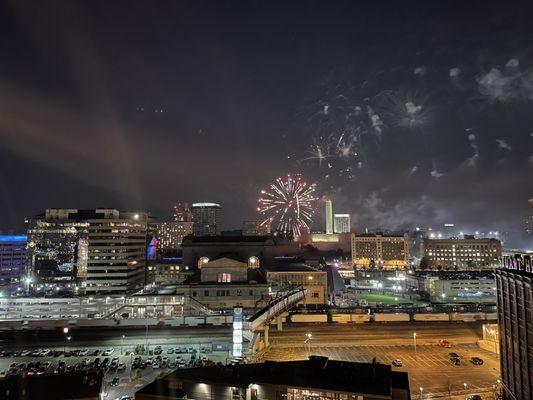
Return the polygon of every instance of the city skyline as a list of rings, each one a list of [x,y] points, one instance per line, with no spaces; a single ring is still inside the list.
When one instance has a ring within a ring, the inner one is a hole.
[[[342,210],[349,210],[356,225],[398,229],[410,224],[431,226],[451,222],[481,230],[520,231],[527,211],[532,167],[531,71],[533,60],[528,45],[533,34],[522,7],[509,4],[504,17],[498,4],[470,2],[461,6],[450,3],[365,4],[358,6],[340,1],[324,9],[319,3],[287,4],[272,2],[264,6],[208,5],[194,2],[164,3],[151,6],[151,18],[146,18],[144,7],[118,1],[111,4],[74,2],[57,5],[2,4],[2,49],[7,54],[0,70],[0,86],[5,96],[1,103],[0,148],[1,175],[0,198],[2,230],[22,227],[23,219],[47,207],[89,208],[108,204],[121,209],[148,210],[163,217],[175,199],[212,201],[224,205],[223,229],[239,226],[239,221],[255,218],[255,199],[260,188],[288,172],[301,173],[309,183],[317,183],[317,192],[332,199]]]

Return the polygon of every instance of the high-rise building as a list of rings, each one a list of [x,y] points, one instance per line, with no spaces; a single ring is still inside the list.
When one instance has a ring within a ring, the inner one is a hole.
[[[529,236],[533,236],[533,198],[528,200],[528,213],[525,218],[525,230],[527,235]]]
[[[26,263],[26,252],[27,236],[23,235],[0,235],[0,283],[7,284],[18,281],[22,278],[25,273]]]
[[[328,199],[325,202],[325,209],[326,229],[326,234],[333,234],[333,216],[332,201]]]
[[[104,294],[132,292],[143,287],[146,273],[147,228],[148,216],[144,213],[121,213],[116,210],[93,210],[93,215],[90,216],[88,234],[88,258],[86,282],[86,294]]]
[[[497,239],[490,238],[478,239],[470,235],[464,235],[464,239],[455,238],[441,239],[423,238],[421,253],[423,256],[423,262],[427,262],[427,267],[457,268],[491,268],[497,266],[502,255],[501,242]]]
[[[187,202],[177,202],[174,207],[174,211],[173,218],[174,216],[174,221],[179,222],[192,222],[192,215],[191,210]]]
[[[192,204],[193,226],[193,232],[195,236],[208,236],[220,234],[220,228],[221,212],[222,208],[219,204],[207,202],[201,202]]]
[[[145,280],[147,215],[140,213],[122,213],[114,209],[95,209],[89,210],[67,209],[47,209],[45,213],[31,219],[28,231],[28,271],[36,283],[48,282],[61,283],[75,282],[88,293],[121,293],[131,291],[143,286]]]
[[[406,268],[409,264],[409,234],[399,235],[365,234],[358,235],[352,234],[351,240],[352,254],[352,261],[355,266],[369,268],[375,267],[392,268]]]
[[[242,235],[245,236],[260,236],[267,235],[269,232],[268,226],[265,226],[261,225],[261,221],[257,220],[245,220],[242,224]]]
[[[500,352],[500,371],[502,379],[503,398],[513,400],[533,399],[533,341],[532,337],[533,327],[533,267],[530,254],[524,258],[520,256],[508,263],[504,264],[504,268],[495,270],[497,293]]]
[[[150,224],[155,234],[157,241],[157,248],[163,251],[179,249],[181,246],[182,241],[184,237],[193,233],[193,222],[175,221],[170,222],[158,222]]]
[[[350,216],[349,214],[334,214],[334,233],[349,233],[351,229]]]
[[[67,284],[84,280],[87,268],[87,247],[88,221],[78,218],[78,209],[47,209],[44,213],[29,219],[27,250],[27,272],[36,284],[47,283]]]

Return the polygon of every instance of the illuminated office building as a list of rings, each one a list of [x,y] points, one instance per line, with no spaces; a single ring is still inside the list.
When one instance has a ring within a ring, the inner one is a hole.
[[[9,283],[18,281],[25,275],[26,261],[26,250],[27,236],[23,235],[0,235],[0,283],[9,284]]]
[[[192,204],[193,226],[193,232],[195,236],[210,236],[220,234],[221,212],[222,208],[219,204],[206,202]]]
[[[334,214],[334,233],[349,233],[351,229],[350,219],[350,215],[348,214]]]
[[[325,205],[326,225],[326,234],[333,234],[333,216],[332,201],[328,199],[328,200],[325,201]]]
[[[351,239],[352,261],[356,267],[371,268],[406,268],[409,264],[409,238],[408,234],[401,235],[364,234],[358,235],[352,234]]]

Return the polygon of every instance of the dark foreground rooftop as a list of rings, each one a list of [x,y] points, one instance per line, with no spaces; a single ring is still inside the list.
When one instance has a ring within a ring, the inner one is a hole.
[[[177,370],[169,375],[146,386],[139,391],[136,395],[153,396],[159,396],[169,398],[180,398],[184,394],[182,390],[172,390],[178,386],[173,381],[188,381],[236,387],[247,387],[252,384],[265,384],[355,393],[380,396],[391,397],[393,389],[409,392],[408,373],[392,371],[390,366],[376,363],[359,363],[331,360],[325,357],[312,356],[309,360],[282,362],[267,361],[262,363],[228,366],[217,366]]]

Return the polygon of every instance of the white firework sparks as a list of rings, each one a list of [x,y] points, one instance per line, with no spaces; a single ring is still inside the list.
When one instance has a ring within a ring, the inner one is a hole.
[[[312,220],[314,213],[313,205],[317,199],[314,195],[316,188],[315,184],[308,185],[299,175],[293,177],[289,174],[284,178],[278,177],[275,182],[271,184],[268,190],[261,190],[261,196],[258,201],[259,205],[257,209],[262,218],[261,226],[265,227],[269,226],[275,230],[288,234],[292,234],[298,236],[304,231],[309,230],[309,225]]]

